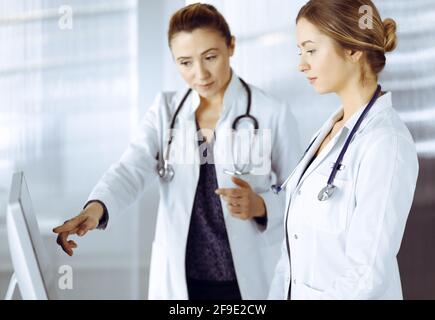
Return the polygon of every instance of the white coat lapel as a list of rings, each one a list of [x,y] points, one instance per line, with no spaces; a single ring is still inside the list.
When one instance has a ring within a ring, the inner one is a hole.
[[[316,140],[306,154],[299,167],[296,175],[295,173],[295,187],[300,183],[302,183],[328,155],[336,144],[340,139],[343,133],[343,130],[339,131],[341,132],[335,136],[333,140],[330,141],[324,150],[320,153],[307,170],[305,170],[309,162],[315,154],[334,124],[342,115],[343,110],[339,109],[333,116],[328,119],[320,130]]]

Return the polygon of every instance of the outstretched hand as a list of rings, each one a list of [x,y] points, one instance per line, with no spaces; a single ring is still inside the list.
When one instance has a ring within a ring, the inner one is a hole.
[[[58,234],[57,240],[57,244],[61,246],[64,252],[66,252],[69,256],[73,256],[73,249],[77,248],[77,244],[72,240],[68,240],[68,237],[73,234],[77,234],[79,236],[83,236],[89,231],[94,229],[98,226],[100,218],[102,217],[104,210],[100,203],[93,202],[88,205],[80,214],[73,218],[64,222],[63,224],[53,229],[53,232]]]
[[[266,214],[266,209],[265,204],[263,198],[254,192],[248,182],[241,179],[233,176],[232,181],[240,188],[221,188],[216,190],[215,193],[219,195],[226,201],[228,209],[233,216],[243,220],[247,220],[256,217],[264,217]]]

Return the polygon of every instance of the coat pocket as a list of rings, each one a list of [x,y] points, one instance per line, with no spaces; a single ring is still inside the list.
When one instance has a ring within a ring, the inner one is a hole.
[[[314,228],[325,232],[337,234],[345,230],[346,226],[350,203],[351,181],[337,178],[334,181],[335,188],[333,193],[329,199],[322,201],[318,200],[318,195],[327,184],[328,176],[318,172],[313,172],[304,182],[300,189],[296,194],[298,212],[298,216],[301,222]]]
[[[295,297],[295,300],[319,300],[323,299],[321,297],[323,293],[323,291],[314,288],[304,283],[300,286],[299,290],[297,297]]]

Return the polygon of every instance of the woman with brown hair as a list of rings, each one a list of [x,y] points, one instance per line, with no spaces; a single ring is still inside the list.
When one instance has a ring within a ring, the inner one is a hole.
[[[370,0],[310,0],[300,11],[296,20],[296,36],[301,55],[299,68],[319,94],[334,93],[338,95],[342,105],[325,123],[315,135],[305,155],[285,185],[288,199],[286,217],[285,239],[282,248],[282,256],[277,268],[269,299],[402,299],[402,293],[397,257],[413,198],[418,172],[418,164],[415,146],[410,133],[393,108],[391,92],[383,92],[378,82],[378,76],[386,64],[385,53],[393,51],[397,44],[396,25],[392,19],[381,20],[379,12]]]
[[[165,92],[159,95],[143,119],[138,133],[120,160],[107,171],[92,192],[84,209],[79,215],[53,230],[58,234],[58,243],[70,256],[77,243],[67,239],[70,234],[84,235],[88,230],[106,227],[109,215],[116,215],[134,202],[145,188],[159,179],[160,199],[155,236],[153,244],[149,280],[149,299],[263,299],[267,297],[275,265],[279,257],[282,234],[282,217],[285,199],[276,197],[269,189],[272,177],[281,182],[294,166],[299,155],[298,136],[294,119],[288,106],[239,78],[230,67],[230,59],[235,49],[235,41],[223,16],[212,5],[194,4],[177,11],[171,19],[168,34],[169,46],[178,69],[188,88],[176,93]],[[234,143],[246,152],[239,157]]]

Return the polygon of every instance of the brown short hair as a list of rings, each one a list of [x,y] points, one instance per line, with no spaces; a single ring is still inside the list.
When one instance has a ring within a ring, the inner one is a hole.
[[[396,25],[395,21],[389,18],[382,21],[379,12],[371,0],[310,0],[301,9],[296,19],[296,23],[303,18],[307,19],[310,23],[314,24],[320,31],[333,39],[341,48],[359,51],[364,51],[366,60],[371,69],[376,76],[384,69],[386,62],[385,53],[393,51],[397,47]],[[373,14],[371,21],[373,27],[364,29],[360,27],[360,21],[362,17],[360,10],[363,6],[370,6]]]
[[[185,31],[186,32],[191,32],[197,29],[202,28],[210,29],[218,32],[222,35],[226,42],[227,46],[230,46],[232,37],[228,24],[222,14],[212,5],[199,3],[195,3],[182,8],[173,14],[170,20],[168,34],[168,42],[171,47],[171,41],[175,34]]]

